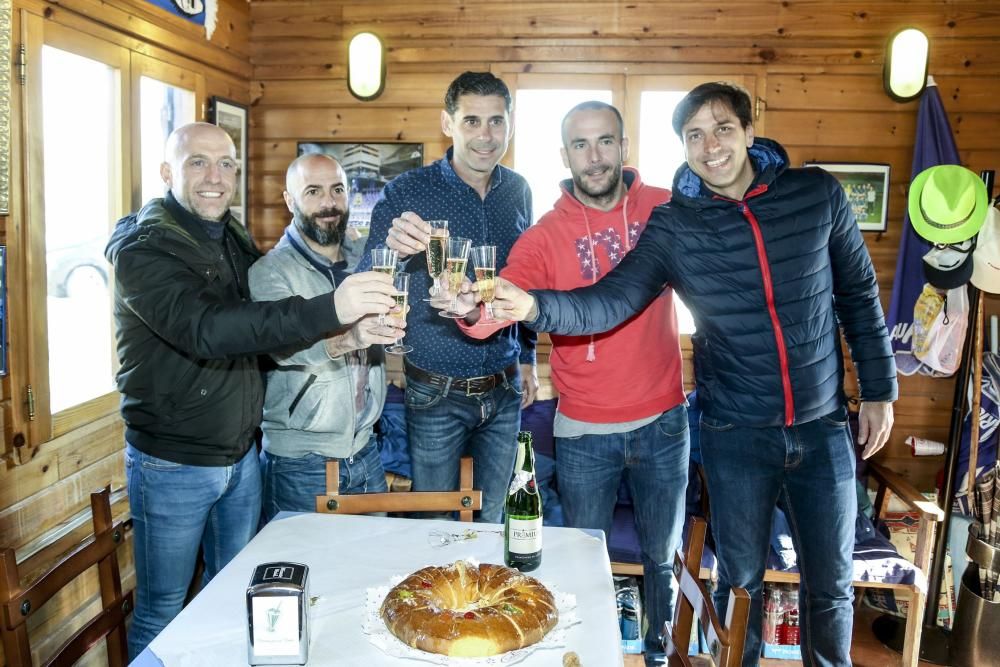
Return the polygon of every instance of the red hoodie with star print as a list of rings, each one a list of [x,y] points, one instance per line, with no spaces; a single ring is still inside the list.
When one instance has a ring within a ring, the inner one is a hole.
[[[552,347],[550,364],[553,382],[559,392],[559,412],[573,419],[593,423],[627,422],[653,416],[677,406],[685,400],[682,383],[682,364],[672,290],[668,287],[645,310],[610,331],[592,336],[551,335]],[[622,170],[628,193],[608,212],[588,207],[575,198],[571,179],[562,183],[562,195],[552,210],[518,238],[500,275],[525,290],[538,289],[568,290],[594,283],[616,266],[635,244],[653,208],[669,200],[670,191],[643,184],[636,169],[626,167]],[[460,320],[460,327],[470,336],[484,339],[503,326],[467,326]]]

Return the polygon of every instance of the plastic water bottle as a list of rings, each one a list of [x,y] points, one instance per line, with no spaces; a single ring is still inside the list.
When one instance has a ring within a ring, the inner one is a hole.
[[[640,636],[640,627],[642,614],[641,609],[641,603],[637,588],[633,585],[628,585],[618,591],[617,598],[618,606],[620,610],[620,627],[622,640],[638,640]]]

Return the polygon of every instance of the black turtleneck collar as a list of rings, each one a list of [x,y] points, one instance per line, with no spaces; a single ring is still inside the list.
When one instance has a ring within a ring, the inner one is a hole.
[[[222,240],[230,214],[228,211],[221,221],[217,221],[207,220],[199,217],[182,206],[176,199],[170,191],[167,192],[164,198],[164,205],[175,218],[189,226],[196,226],[204,230],[211,239],[218,241]]]

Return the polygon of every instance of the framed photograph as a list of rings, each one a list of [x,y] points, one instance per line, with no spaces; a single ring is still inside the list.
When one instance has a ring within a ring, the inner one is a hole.
[[[223,98],[212,96],[210,100],[208,111],[208,121],[217,125],[227,132],[234,142],[236,149],[236,155],[239,165],[237,188],[231,207],[233,214],[244,226],[248,226],[249,203],[248,192],[248,172],[247,165],[248,143],[248,107]]]
[[[423,145],[416,143],[369,143],[347,142],[298,142],[297,155],[312,153],[326,154],[336,159],[343,166],[350,184],[350,215],[347,227],[359,238],[366,237],[369,232],[372,210],[386,184],[401,173],[423,165]]]
[[[890,174],[890,165],[885,164],[806,162],[803,166],[813,166],[821,168],[833,174],[840,183],[844,190],[859,227],[863,231],[883,232],[887,229],[888,201]]]

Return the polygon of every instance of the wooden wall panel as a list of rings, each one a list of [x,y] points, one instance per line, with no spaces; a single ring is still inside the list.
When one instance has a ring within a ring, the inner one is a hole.
[[[807,161],[878,162],[892,165],[887,233],[866,235],[886,306],[894,275],[911,166],[918,103],[893,103],[881,89],[883,45],[891,31],[908,24],[924,28],[932,38],[931,67],[949,115],[963,162],[974,170],[1000,166],[1000,117],[995,110],[995,82],[1000,74],[1000,5],[970,0],[939,0],[831,3],[818,1],[724,0],[709,5],[692,1],[587,2],[585,12],[580,2],[515,0],[498,4],[484,0],[366,3],[355,0],[313,2],[253,0],[250,57],[253,67],[253,179],[255,233],[265,246],[277,238],[289,218],[279,198],[285,165],[294,157],[295,139],[368,140],[408,140],[424,142],[429,162],[449,144],[438,128],[437,114],[445,86],[464,69],[537,72],[680,74],[735,69],[756,74],[765,106],[766,135],[783,142],[794,165]],[[912,460],[902,441],[908,435],[946,439],[952,398],[953,379],[902,378],[893,439],[882,457],[927,489],[941,458]],[[346,39],[366,28],[386,38],[388,65],[386,94],[372,103],[359,104],[346,93]]]

